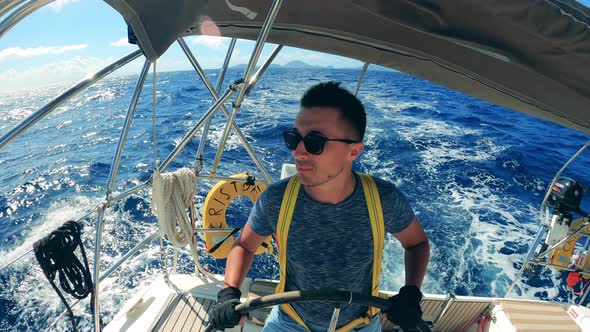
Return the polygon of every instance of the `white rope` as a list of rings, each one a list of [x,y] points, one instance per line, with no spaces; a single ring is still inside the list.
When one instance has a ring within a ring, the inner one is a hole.
[[[197,177],[194,171],[184,167],[172,173],[159,173],[157,159],[156,126],[156,87],[157,77],[156,64],[154,60],[153,68],[152,111],[153,162],[154,173],[152,187],[152,211],[158,217],[160,233],[160,245],[162,265],[165,273],[165,279],[168,279],[168,272],[166,260],[166,254],[163,243],[163,239],[165,235],[174,246],[173,271],[176,272],[177,256],[177,248],[190,244],[191,253],[195,266],[195,274],[200,273],[205,276],[212,277],[213,275],[202,267],[198,260],[197,247],[197,238],[195,232],[195,225],[191,222],[196,219],[196,210],[194,204],[196,192]],[[189,216],[186,215],[189,208]]]
[[[190,244],[191,253],[196,264],[198,262],[195,233],[195,228],[191,221],[196,219],[196,212],[194,204],[194,199],[196,192],[196,186],[197,178],[192,170],[185,167],[174,172],[161,173],[158,171],[154,171],[152,195],[152,211],[157,215],[160,227],[160,237],[166,236],[171,243],[176,247],[182,247]],[[190,218],[186,213],[189,208]]]
[[[152,198],[152,210],[158,217],[161,235],[166,236],[175,246],[179,247],[186,246],[194,233],[194,229],[185,210],[190,209],[190,214],[195,215],[194,198],[196,191],[196,177],[191,169],[183,168],[171,173],[170,172],[161,174],[158,170],[154,174]]]

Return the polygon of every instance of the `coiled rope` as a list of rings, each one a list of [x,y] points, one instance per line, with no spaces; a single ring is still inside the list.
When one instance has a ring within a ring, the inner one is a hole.
[[[59,274],[59,284],[64,291],[77,299],[84,299],[91,293],[91,311],[94,312],[94,288],[85,251],[81,241],[82,224],[75,221],[68,221],[45,237],[34,243],[33,247],[36,258],[49,282],[60,298],[66,307],[73,327],[73,331],[77,331],[75,320],[71,308],[64,297],[59,290],[54,281],[56,274]],[[74,252],[79,245],[84,264],[82,264]]]
[[[196,191],[196,183],[197,179],[193,172],[187,168],[183,168],[171,173],[161,173],[157,170],[154,174],[152,198],[152,210],[158,217],[161,236],[166,235],[169,240],[177,247],[185,246],[191,242],[193,237],[194,229],[185,210],[190,208],[190,214],[193,221],[196,214],[194,204],[194,198]]]
[[[204,274],[208,274],[200,265],[198,261],[195,229],[195,225],[192,221],[196,220],[196,212],[194,204],[194,200],[196,192],[197,177],[193,171],[188,168],[182,168],[174,172],[161,173],[158,171],[154,171],[152,197],[152,211],[157,215],[160,227],[160,237],[166,236],[175,247],[182,247],[190,244],[191,254],[197,270]],[[190,211],[187,216],[187,209]]]

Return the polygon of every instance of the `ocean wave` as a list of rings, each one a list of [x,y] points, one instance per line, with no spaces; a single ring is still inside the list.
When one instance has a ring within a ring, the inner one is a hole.
[[[537,210],[549,180],[567,159],[589,139],[587,135],[473,99],[402,73],[369,71],[359,94],[368,114],[366,149],[354,168],[390,180],[405,192],[427,232],[432,246],[432,257],[424,287],[425,292],[486,296],[502,296],[519,269],[524,253],[538,226]],[[0,185],[0,229],[4,237],[0,243],[0,266],[30,250],[35,241],[68,220],[79,217],[102,201],[106,195],[106,185],[120,132],[137,78],[106,80],[82,92],[0,152],[0,165],[3,169]],[[299,107],[299,98],[309,85],[328,78],[343,81],[345,86],[354,88],[359,73],[354,71],[311,71],[275,70],[271,68],[244,102],[236,117],[236,122],[274,179],[278,179],[282,163],[293,160],[281,139],[281,131],[292,126]],[[41,330],[59,314],[59,302],[50,291],[32,257],[28,256],[0,276],[3,287],[0,291],[0,305],[8,313],[0,318],[0,329]],[[185,87],[196,79],[193,72],[175,72],[158,75],[156,134],[158,164],[162,161],[197,122],[210,104],[210,94],[204,89]],[[147,190],[113,206],[105,216],[102,264],[110,266],[139,241],[158,229]],[[148,79],[139,102],[122,156],[115,188],[117,192],[149,180],[153,169],[152,130],[152,86]],[[155,241],[102,284],[101,311],[105,322],[111,320],[123,303],[162,272],[159,244]],[[67,87],[63,86],[0,96],[0,132],[5,132]],[[544,269],[537,275],[524,277],[513,293],[515,297],[566,300],[569,295],[563,284],[564,275]],[[394,238],[387,237],[382,278],[384,289],[397,290],[405,281],[402,248]],[[227,140],[218,174],[226,175],[257,169],[233,132]],[[205,152],[204,173],[210,169],[225,128],[223,114],[214,117]],[[256,278],[278,278],[278,265],[270,255],[256,256],[251,273]],[[169,168],[193,167],[200,138],[199,132]],[[203,266],[216,273],[223,272],[225,261],[212,259],[205,253],[203,241],[198,239]],[[584,156],[570,168],[570,176],[588,182],[588,157]],[[86,299],[75,312],[83,329],[92,326]],[[94,217],[85,221],[84,241],[89,253],[93,248]],[[182,249],[179,271],[191,273],[193,268],[188,251]],[[212,181],[200,180],[198,201],[200,206]],[[248,217],[238,208],[236,223]],[[229,71],[228,80],[239,77],[241,73]],[[69,329],[65,319],[58,328]]]

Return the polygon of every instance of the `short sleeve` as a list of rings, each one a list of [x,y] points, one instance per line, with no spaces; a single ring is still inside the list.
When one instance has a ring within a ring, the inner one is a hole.
[[[250,212],[250,216],[248,218],[248,222],[253,231],[257,234],[261,236],[268,236],[274,233],[273,223],[270,220],[270,210],[272,210],[272,206],[269,205],[269,190],[265,190],[256,201]]]
[[[381,188],[379,188],[380,193],[386,231],[390,233],[399,233],[409,226],[415,216],[414,212],[405,195],[392,183],[381,180]]]

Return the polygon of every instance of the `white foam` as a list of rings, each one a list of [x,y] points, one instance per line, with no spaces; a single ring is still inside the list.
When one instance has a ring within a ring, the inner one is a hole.
[[[375,94],[367,94],[363,96],[363,100],[367,105],[371,105],[379,111],[378,116],[383,116],[390,112],[399,112],[409,108],[417,108],[427,110],[435,110],[438,102],[435,100],[428,102],[422,101],[418,102],[414,101],[409,101],[397,100],[393,98],[384,98],[383,96]]]
[[[112,100],[116,96],[115,89],[116,88],[110,88],[100,87],[100,89],[98,89],[94,92],[89,94],[86,94],[85,99],[85,103],[92,102],[103,102]]]
[[[507,147],[482,136],[484,132],[474,129],[453,125],[434,119],[418,119],[398,113],[381,115],[389,121],[394,121],[400,126],[396,131],[405,140],[416,147],[420,162],[415,166],[424,170],[423,176],[428,174],[427,178],[440,183],[444,186],[429,202],[417,202],[416,211],[423,209],[438,215],[437,236],[447,236],[448,242],[444,248],[439,248],[431,241],[431,260],[424,286],[425,292],[446,293],[458,288],[467,290],[478,296],[503,296],[511,281],[518,272],[512,262],[523,262],[524,253],[502,254],[501,251],[509,241],[518,244],[531,242],[536,229],[537,212],[535,207],[502,190],[511,185],[520,185],[516,180],[512,184],[484,172],[468,177],[467,184],[460,184],[448,179],[439,179],[439,172],[447,163],[458,162],[466,164],[486,160],[495,160]],[[398,245],[387,243],[383,273],[383,287],[394,291],[404,284],[403,252]],[[397,186],[403,185],[404,180],[395,175],[399,165],[394,158],[383,159],[381,152],[371,148],[363,157],[363,165],[369,165],[370,173],[395,180]],[[550,291],[544,287],[531,287],[524,284],[519,296],[527,298],[538,298],[539,291],[546,291],[548,297],[557,296],[558,291]],[[367,146],[375,146],[379,138],[386,134],[384,128],[372,128],[367,137]],[[467,135],[473,136],[474,145],[458,144],[458,139]],[[489,292],[477,294],[477,289],[486,289],[482,282],[488,282]],[[517,161],[504,163],[504,167],[518,167]],[[538,180],[531,184],[535,188],[542,187],[542,181]],[[433,109],[433,105],[416,105],[416,107]],[[557,277],[546,282],[558,285]],[[399,110],[395,104],[390,110]],[[410,105],[398,105],[401,109]],[[453,224],[461,224],[455,230]]]
[[[490,281],[491,294],[470,294],[470,295],[503,296],[508,286],[508,283],[516,277],[518,270],[514,267],[513,262],[523,262],[525,253],[516,253],[508,255],[500,253],[508,242],[519,244],[532,242],[536,221],[536,208],[521,201],[517,197],[512,197],[506,193],[491,189],[501,187],[496,182],[500,180],[484,173],[469,177],[474,183],[469,188],[451,181],[446,188],[450,195],[450,209],[456,209],[461,214],[466,214],[471,220],[468,231],[465,235],[465,246],[456,249],[456,254],[461,257],[463,252],[468,252],[478,269],[496,271],[493,277],[484,272],[476,277]],[[457,284],[463,282],[466,275],[470,274],[473,267],[467,264],[466,258],[461,258],[458,266],[452,268],[457,271],[455,280]],[[535,289],[528,287],[526,294],[529,298],[534,298]],[[481,243],[474,248],[471,243],[471,238]],[[481,211],[486,211],[486,221],[481,220]],[[523,204],[525,208],[514,208]]]
[[[500,153],[508,148],[506,145],[500,146],[490,139],[481,137],[482,133],[481,131],[449,124],[442,121],[430,119],[423,119],[418,122],[413,119],[402,116],[398,116],[395,121],[413,123],[413,125],[401,127],[396,131],[409,142],[415,146],[422,161],[422,166],[431,173],[436,173],[439,168],[445,164],[454,161],[470,161],[495,160]],[[469,146],[462,145],[457,142],[458,137],[469,135],[479,137],[473,145]]]
[[[218,148],[221,143],[225,126],[224,122],[219,124],[211,125],[209,133],[208,139],[208,143],[216,148]],[[224,151],[229,151],[238,149],[242,144],[238,137],[232,129],[228,137],[226,142]],[[241,128],[243,134],[245,129]]]
[[[17,246],[12,248],[8,251],[0,251],[0,266],[3,266],[32,249],[33,243],[44,237],[67,221],[76,219],[82,216],[98,204],[101,200],[97,198],[93,198],[86,196],[76,196],[69,199],[52,203],[49,208],[47,215],[43,217],[42,221],[31,228],[30,233],[25,236],[25,240]],[[16,265],[23,260],[15,262]]]
[[[100,288],[100,298],[101,316],[106,324],[126,301],[139,289],[145,288],[161,273],[160,269],[153,267],[158,263],[160,250],[158,245],[151,244],[129,259],[116,271],[102,282]],[[25,265],[14,265],[10,267],[18,270],[14,275],[20,279],[19,287],[14,287],[12,297],[17,304],[12,312],[20,317],[34,316],[35,323],[42,322],[51,323],[61,312],[60,300],[51,288],[36,263]],[[157,230],[158,225],[134,222],[129,212],[123,209],[117,211],[107,210],[103,220],[104,226],[102,243],[101,266],[110,266],[120,259],[125,252],[147,236]],[[83,208],[70,208],[74,206],[91,206],[99,203],[100,199],[90,199],[86,197],[77,197],[67,201],[54,203],[49,209],[49,213],[39,227],[35,229],[19,247],[8,253],[11,257],[30,248],[33,241],[45,235],[65,221],[83,215]],[[92,320],[89,307],[89,299],[85,299],[74,310],[75,316],[83,318],[79,326],[83,331],[91,328]],[[93,243],[94,229],[86,226],[83,239],[91,270],[93,263]],[[58,328],[66,330],[70,328],[68,318],[59,323]],[[40,326],[32,326],[28,329],[38,329]],[[22,272],[25,269],[30,269],[29,273]],[[4,261],[7,255],[1,255]],[[16,284],[16,279],[10,282]],[[34,298],[35,304],[30,300]],[[55,308],[49,310],[45,308]]]
[[[99,132],[96,131],[92,131],[94,132],[90,132],[83,135],[82,138],[88,138],[94,136]]]

